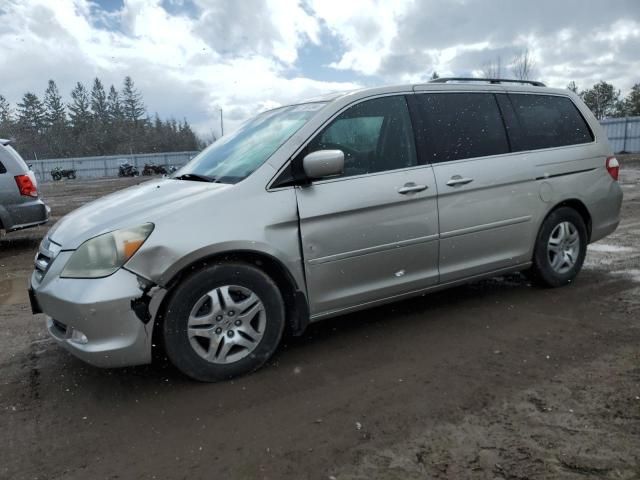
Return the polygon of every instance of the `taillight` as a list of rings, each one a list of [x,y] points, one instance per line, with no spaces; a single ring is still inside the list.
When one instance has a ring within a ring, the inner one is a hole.
[[[15,180],[21,195],[26,196],[33,197],[37,197],[38,195],[36,183],[28,174],[21,175],[15,176]]]
[[[608,172],[613,179],[617,181],[619,176],[619,170],[620,166],[618,161],[616,157],[615,156],[611,156],[606,159],[606,168]]]

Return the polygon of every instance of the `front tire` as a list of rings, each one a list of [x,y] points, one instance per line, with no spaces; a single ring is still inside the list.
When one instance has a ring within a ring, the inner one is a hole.
[[[213,382],[230,378],[257,370],[273,355],[281,339],[285,324],[285,310],[281,293],[272,279],[259,269],[245,263],[220,263],[197,272],[186,278],[177,286],[168,303],[162,329],[166,353],[169,359],[178,370],[195,380],[206,382]]]
[[[544,221],[539,232],[534,250],[533,263],[531,270],[531,275],[535,282],[543,286],[554,288],[563,286],[572,282],[581,270],[585,258],[588,241],[588,233],[582,216],[576,211],[569,207],[560,207],[550,213]]]

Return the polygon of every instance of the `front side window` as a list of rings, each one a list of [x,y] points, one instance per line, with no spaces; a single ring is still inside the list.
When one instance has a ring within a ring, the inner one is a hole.
[[[572,101],[568,97],[546,95],[528,94],[509,94],[520,128],[519,141],[515,141],[513,147],[515,151],[532,150],[592,142],[594,138],[586,122]]]
[[[315,137],[304,150],[304,155],[315,151],[337,149],[345,153],[345,168],[343,176],[351,176],[417,166],[417,159],[411,123],[407,106],[404,96],[390,96],[365,101],[351,107],[342,113]]]
[[[489,93],[435,93],[416,95],[416,102],[421,124],[417,134],[423,136],[426,153],[426,160],[432,163],[509,153],[509,146],[503,122],[494,95]]]
[[[223,183],[237,183],[251,174],[259,167],[287,140],[317,113],[321,109],[325,106],[325,103],[310,103],[279,108],[260,114],[243,124],[239,129],[215,142],[174,174],[173,178],[181,180],[205,180]]]

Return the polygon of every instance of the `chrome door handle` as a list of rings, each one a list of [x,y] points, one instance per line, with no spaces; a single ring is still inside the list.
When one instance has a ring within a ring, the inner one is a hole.
[[[412,183],[414,182],[410,182],[408,183],[407,183],[402,187],[398,189],[398,193],[401,194],[406,194],[418,192],[422,191],[427,189],[429,187],[427,185],[423,185]]]
[[[455,175],[450,178],[450,180],[446,182],[446,185],[451,186],[464,185],[469,183],[473,181],[473,179],[471,178],[466,178],[462,177],[459,175]]]

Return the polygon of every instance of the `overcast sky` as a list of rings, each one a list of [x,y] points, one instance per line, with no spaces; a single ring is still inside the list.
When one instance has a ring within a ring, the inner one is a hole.
[[[89,86],[94,76],[120,87],[123,77],[130,74],[143,94],[149,113],[188,119],[200,134],[219,131],[219,108],[224,109],[225,125],[229,129],[260,110],[322,93],[365,86],[425,81],[435,69],[440,75],[480,75],[483,64],[500,57],[506,76],[511,76],[507,66],[515,54],[527,48],[535,59],[535,77],[552,86],[563,87],[573,79],[582,89],[600,80],[612,82],[625,93],[635,83],[640,82],[640,0],[527,0],[391,0],[385,1],[323,0],[0,0],[0,93],[14,104],[26,90],[42,95],[48,79],[54,79],[67,100],[74,83],[80,80]]]

